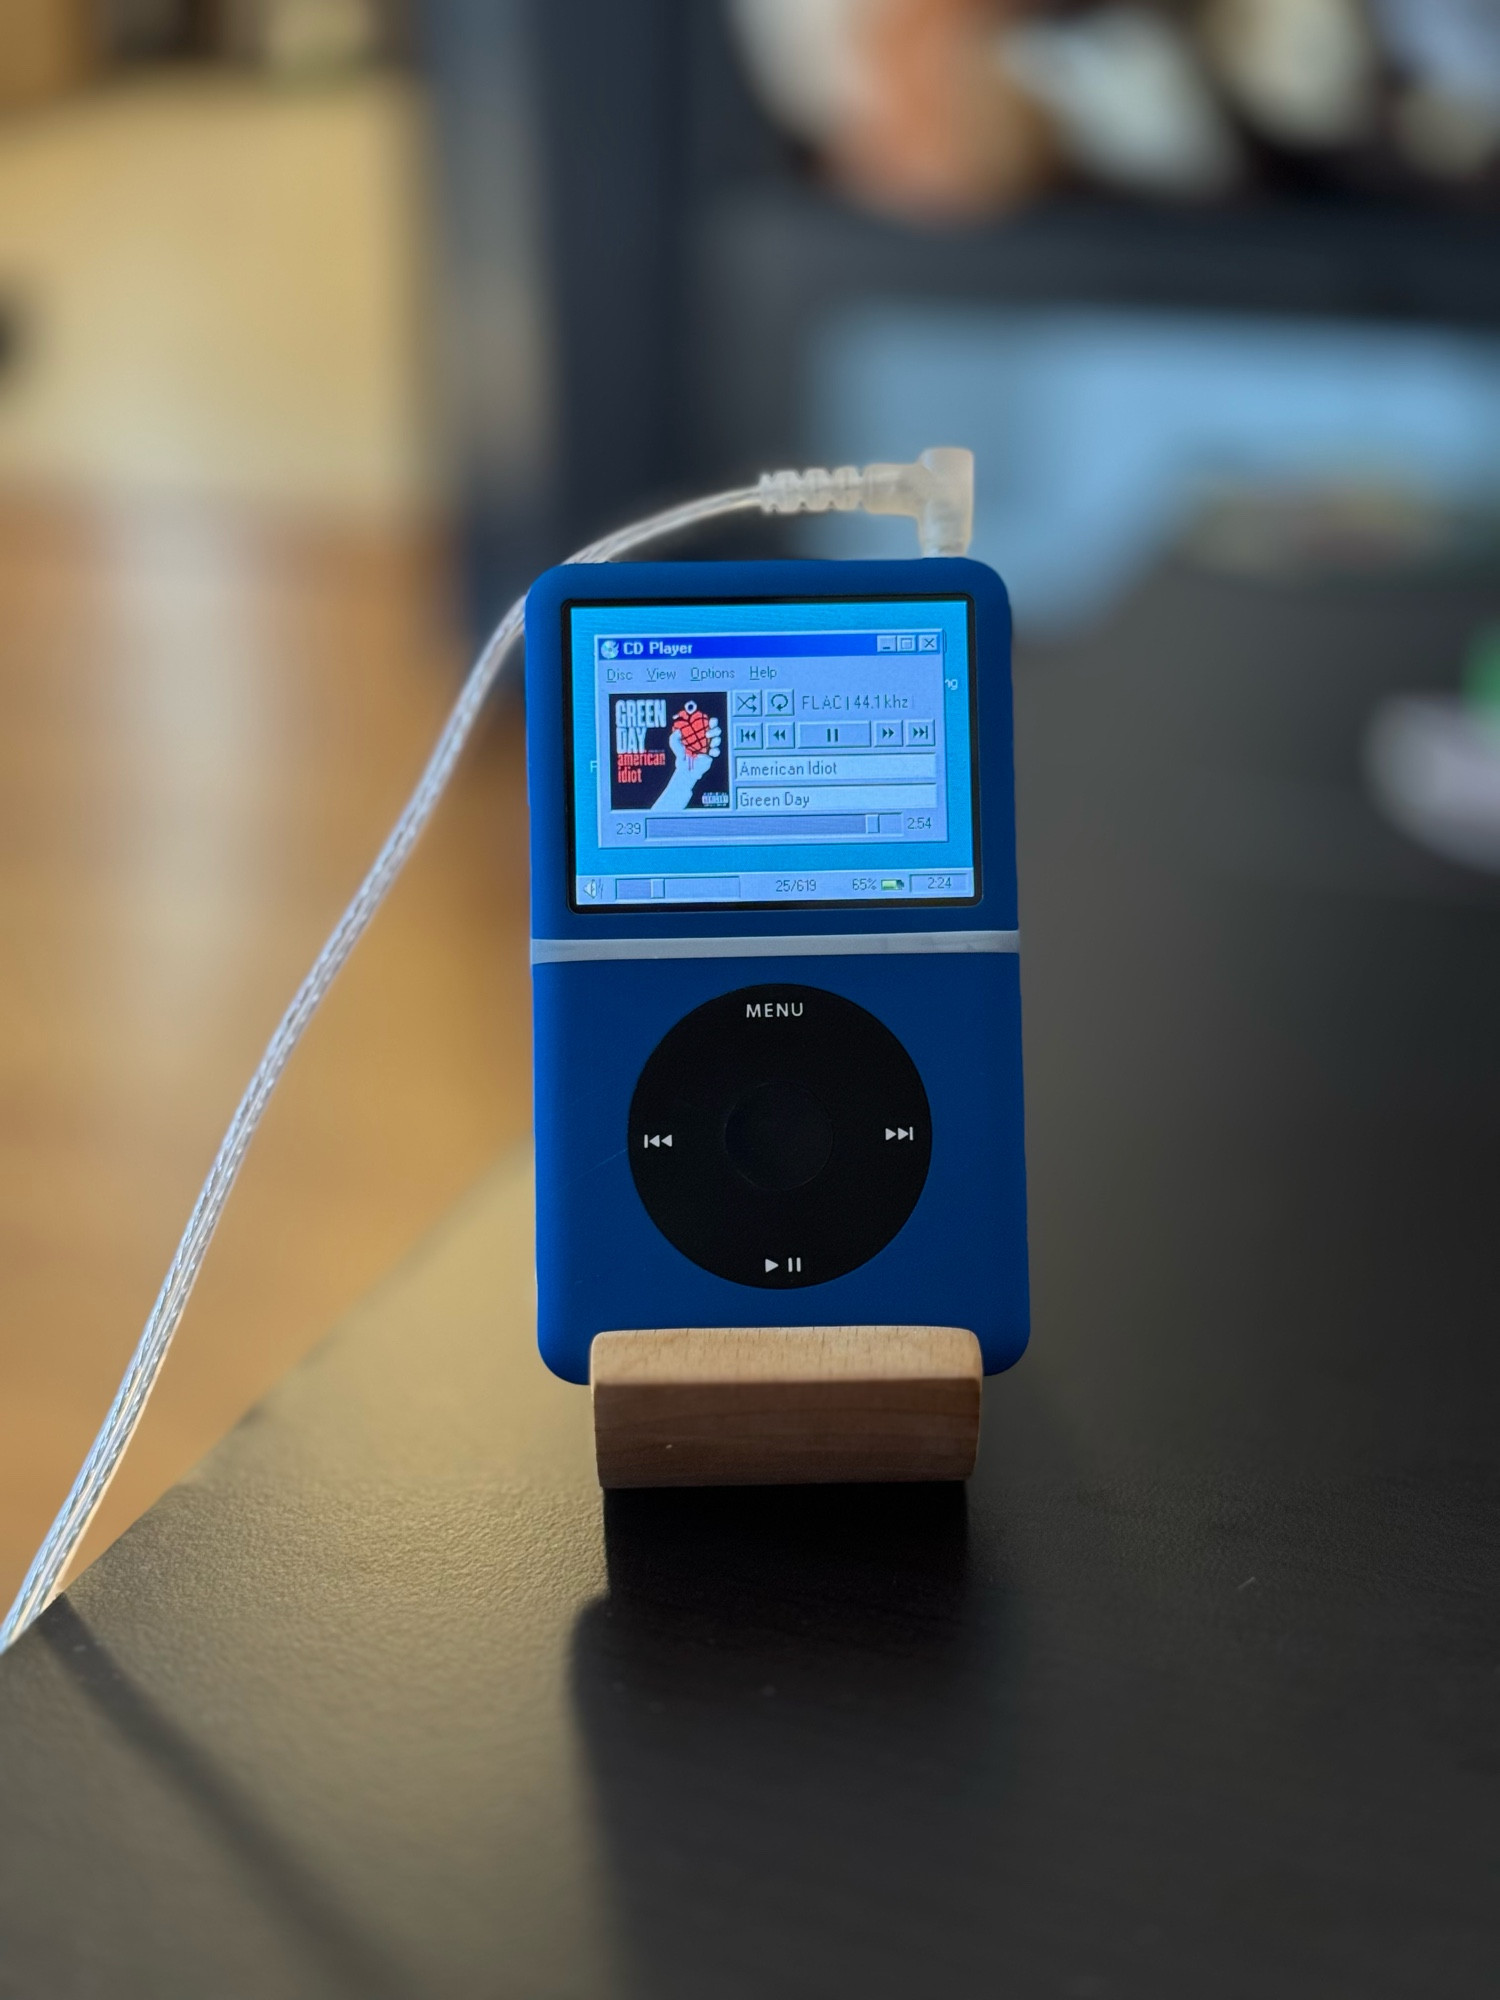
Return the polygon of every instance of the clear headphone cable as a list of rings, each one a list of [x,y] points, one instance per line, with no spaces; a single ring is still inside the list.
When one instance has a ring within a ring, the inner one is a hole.
[[[62,1507],[43,1542],[0,1629],[0,1653],[10,1646],[51,1601],[103,1499],[144,1412],[245,1155],[286,1065],[327,992],[390,890],[438,804],[525,617],[523,598],[511,606],[482,649],[466,680],[416,788],[362,883],[320,952],[271,1039],[228,1127],[112,1405]],[[663,511],[592,543],[569,559],[575,563],[607,562],[651,541],[723,515],[765,506],[762,489],[750,486],[713,495]]]
[[[374,863],[286,1010],[231,1120],[110,1410],[65,1501],[35,1557],[0,1631],[2,1654],[54,1598],[139,1424],[241,1165],[281,1074],[328,990],[387,895],[446,789],[449,779],[524,619],[524,598],[512,605],[481,649],[420,780]],[[573,563],[606,563],[650,542],[724,515],[756,509],[769,514],[858,510],[907,516],[915,522],[923,555],[962,555],[968,547],[973,513],[973,457],[964,448],[936,446],[909,464],[888,463],[765,473],[755,486],[727,490],[659,512],[605,536],[568,558]]]

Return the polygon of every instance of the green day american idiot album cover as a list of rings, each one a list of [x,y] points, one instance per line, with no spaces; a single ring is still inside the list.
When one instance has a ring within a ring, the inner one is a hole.
[[[612,810],[661,811],[729,808],[727,691],[610,695],[610,801]]]

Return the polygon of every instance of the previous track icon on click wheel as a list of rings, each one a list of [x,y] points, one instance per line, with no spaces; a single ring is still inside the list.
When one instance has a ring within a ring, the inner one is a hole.
[[[611,808],[653,812],[729,808],[727,761],[727,696],[723,691],[640,695],[610,694]]]

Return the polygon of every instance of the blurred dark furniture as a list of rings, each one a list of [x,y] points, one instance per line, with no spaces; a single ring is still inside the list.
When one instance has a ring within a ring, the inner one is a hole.
[[[546,1377],[532,1350],[527,1183],[502,1172],[402,1274],[92,1569],[0,1666],[0,1986],[4,2000],[433,2000],[484,1995],[809,2000],[839,1995],[1088,2000],[1490,2000],[1500,1983],[1494,1840],[1500,1780],[1500,1476],[1493,1423],[1500,1380],[1500,881],[1428,860],[1377,821],[1358,788],[1356,741],[1374,694],[1438,683],[1500,579],[1259,589],[1176,570],[1159,577],[1097,638],[1021,664],[1017,693],[1035,1336],[1025,1361],[989,1386],[980,1469],[969,1488],[599,1495],[591,1478],[587,1397]]]
[[[467,466],[471,569],[486,609],[546,562],[651,503],[801,459],[806,449],[805,360],[811,336],[834,310],[871,298],[1004,304],[1067,302],[1294,315],[1391,318],[1463,326],[1500,326],[1500,227],[1493,218],[1357,199],[1254,199],[1224,210],[1180,211],[1074,197],[982,229],[924,232],[872,219],[825,194],[750,98],[717,0],[424,0],[425,39],[437,97],[454,308],[465,356],[455,378],[455,428]],[[506,337],[494,301],[534,289],[545,351],[548,446],[542,467],[517,463],[491,382]]]

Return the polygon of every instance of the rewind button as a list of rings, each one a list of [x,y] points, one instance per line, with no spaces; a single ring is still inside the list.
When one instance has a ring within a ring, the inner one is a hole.
[[[643,1147],[647,1149],[665,1147],[670,1149],[673,1145],[673,1134],[649,1134],[643,1135]]]

